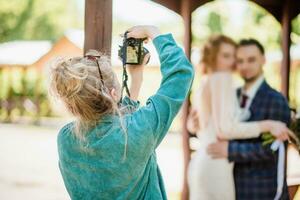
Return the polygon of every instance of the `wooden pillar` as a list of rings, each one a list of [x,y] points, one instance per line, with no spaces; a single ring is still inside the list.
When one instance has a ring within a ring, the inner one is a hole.
[[[181,116],[182,118],[182,143],[183,147],[184,165],[184,178],[183,182],[182,199],[184,200],[188,200],[189,198],[188,186],[187,181],[187,172],[188,166],[191,156],[190,144],[189,139],[190,139],[190,135],[187,129],[187,118],[189,113],[189,109],[190,105],[189,96],[188,97],[184,104],[183,104]],[[191,54],[191,4],[191,0],[182,0],[181,3],[181,15],[183,19],[184,23],[184,49],[187,56],[190,60]]]
[[[112,27],[112,0],[85,0],[85,23],[84,28],[85,32],[84,47],[84,52],[90,49],[98,50],[108,55],[112,54],[111,53],[111,49]]]
[[[181,3],[181,15],[183,19],[184,23],[184,49],[187,56],[190,60],[191,54],[191,35],[192,37],[191,30],[191,0],[182,0]]]
[[[289,86],[290,66],[290,49],[291,41],[290,37],[291,31],[291,1],[293,0],[286,0],[283,6],[282,14],[282,18],[281,22],[282,26],[282,50],[283,56],[281,68],[281,90],[284,95],[289,99]]]

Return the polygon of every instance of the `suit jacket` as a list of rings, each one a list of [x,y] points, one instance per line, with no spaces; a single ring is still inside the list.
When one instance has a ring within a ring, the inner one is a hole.
[[[270,146],[262,146],[262,140],[260,136],[259,138],[240,140],[233,140],[229,142],[229,154],[228,159],[235,163],[234,170],[234,175],[236,191],[236,200],[271,200],[275,197],[277,189],[277,172],[278,152],[273,152],[270,148]],[[251,116],[247,121],[259,121],[269,119],[281,121],[288,125],[290,122],[290,110],[287,102],[283,95],[270,87],[266,82],[263,82],[256,94],[250,107]],[[285,176],[283,191],[281,198],[283,200],[289,199],[286,180]],[[240,88],[237,92],[239,96],[241,92]]]

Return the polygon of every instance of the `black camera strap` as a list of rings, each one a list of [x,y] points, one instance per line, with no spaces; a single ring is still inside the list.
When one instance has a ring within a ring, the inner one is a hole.
[[[127,50],[126,42],[127,38],[127,35],[128,31],[126,31],[124,35],[123,46],[122,50],[123,52],[122,62],[123,68],[122,83],[121,96],[119,104],[121,104],[122,103],[124,90],[124,88],[127,94],[129,98],[130,96],[130,92],[128,86],[128,75],[126,67]]]

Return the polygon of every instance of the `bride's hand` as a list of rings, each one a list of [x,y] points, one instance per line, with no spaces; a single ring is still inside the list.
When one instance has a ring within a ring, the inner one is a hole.
[[[273,136],[282,141],[288,140],[289,138],[289,130],[285,123],[278,121],[271,120],[266,122],[268,127],[268,130]]]
[[[195,134],[196,134],[197,131],[200,130],[200,126],[198,112],[195,108],[194,108],[190,110],[190,112],[188,116],[187,123],[187,128],[190,133]]]
[[[149,53],[145,55],[143,62],[141,65],[127,65],[127,68],[131,78],[130,91],[131,96],[130,97],[132,100],[137,101],[139,96],[140,91],[143,80],[143,77],[144,65],[146,65],[147,61],[150,57],[150,53]]]
[[[207,153],[214,159],[223,159],[228,157],[228,150],[229,142],[225,140],[219,140],[218,138],[217,142],[210,144],[207,148]]]

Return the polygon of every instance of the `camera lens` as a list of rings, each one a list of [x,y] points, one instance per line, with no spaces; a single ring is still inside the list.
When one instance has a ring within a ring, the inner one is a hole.
[[[128,39],[127,43],[129,44],[127,45],[133,45],[133,40],[132,39]]]

